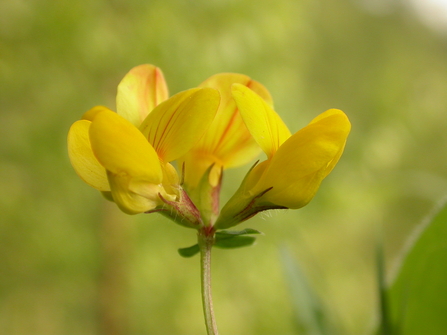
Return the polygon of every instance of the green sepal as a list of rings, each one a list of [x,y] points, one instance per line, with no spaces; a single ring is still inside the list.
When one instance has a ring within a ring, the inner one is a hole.
[[[252,245],[255,241],[257,237],[249,236],[246,235],[263,234],[259,231],[251,228],[247,228],[240,231],[227,231],[225,230],[216,232],[214,246],[221,248],[227,249],[238,248]]]
[[[179,247],[178,252],[182,257],[187,258],[193,257],[195,255],[200,252],[199,245],[197,244],[194,245],[189,247],[184,248],[180,248]]]
[[[159,194],[160,199],[164,202],[164,204],[144,213],[153,213],[157,212],[170,219],[176,223],[184,227],[198,229],[203,226],[202,218],[199,211],[188,195],[184,189],[180,187],[179,191],[180,195],[178,201],[170,201],[165,199]]]
[[[258,213],[266,210],[275,209],[287,209],[287,207],[281,206],[264,200],[263,195],[274,188],[270,187],[257,194],[252,194],[247,191],[250,187],[247,185],[253,177],[251,174],[253,173],[256,167],[259,167],[267,161],[265,161],[257,166],[257,161],[247,173],[238,189],[223,207],[214,224],[215,229],[226,229],[234,226],[254,216]],[[260,169],[262,172],[265,166]]]

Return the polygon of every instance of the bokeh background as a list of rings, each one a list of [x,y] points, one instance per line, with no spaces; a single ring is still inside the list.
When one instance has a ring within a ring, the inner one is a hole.
[[[114,109],[117,84],[131,67],[144,63],[153,63],[163,69],[172,94],[195,86],[217,72],[241,72],[263,83],[273,95],[276,109],[294,133],[314,117],[328,108],[339,108],[349,114],[353,127],[343,158],[309,205],[298,211],[276,211],[260,215],[241,225],[265,232],[254,247],[236,250],[215,250],[213,269],[215,310],[222,335],[299,334],[296,305],[290,295],[290,281],[285,270],[284,253],[300,266],[344,335],[368,334],[377,319],[377,302],[375,248],[379,240],[384,244],[388,279],[392,277],[393,264],[412,229],[447,191],[446,147],[447,71],[447,32],[442,8],[428,7],[432,1],[364,0],[241,1],[233,0],[109,0],[3,0],[0,6],[0,333],[13,335],[62,334],[205,334],[200,299],[199,259],[182,259],[175,249],[195,244],[195,232],[179,226],[158,215],[125,216],[77,177],[70,165],[66,151],[66,136],[70,125],[92,106],[101,104]],[[226,172],[222,200],[230,198],[248,167]]]

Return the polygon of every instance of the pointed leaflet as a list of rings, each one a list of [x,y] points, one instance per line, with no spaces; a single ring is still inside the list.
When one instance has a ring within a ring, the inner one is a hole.
[[[214,246],[219,248],[226,249],[231,249],[244,247],[253,245],[256,240],[256,238],[252,236],[242,235],[235,235],[230,238],[222,239],[216,239]]]
[[[178,93],[155,108],[147,117],[140,127],[141,130],[155,149],[160,158],[165,162],[169,162],[174,160],[185,154],[201,137],[204,133],[213,119],[219,105],[220,99],[218,91],[210,88],[196,88]]]
[[[93,154],[89,137],[89,131],[91,122],[87,120],[79,120],[72,125],[69,131],[67,140],[68,144],[68,152],[71,163],[77,174],[89,185],[101,191],[110,191],[110,187],[106,175],[106,171]]]
[[[198,244],[196,244],[194,245],[189,247],[181,248],[178,249],[178,253],[183,257],[185,258],[189,258],[195,255],[200,252],[200,249]]]
[[[252,245],[256,240],[256,238],[252,236],[246,236],[248,235],[259,234],[263,234],[259,231],[251,228],[246,228],[246,229],[239,231],[222,230],[216,232],[214,245],[217,247],[227,249],[238,248]]]
[[[158,68],[149,64],[145,64],[132,68],[122,80],[119,85],[116,99],[117,113],[122,116],[133,124],[138,127],[152,110],[159,104],[168,98],[168,89],[162,71]]]
[[[271,158],[285,140],[287,140],[290,136],[290,132],[287,127],[276,112],[257,94],[250,89],[240,84],[234,84],[232,87],[232,93],[245,124],[253,137],[261,148],[267,154],[268,158]]]

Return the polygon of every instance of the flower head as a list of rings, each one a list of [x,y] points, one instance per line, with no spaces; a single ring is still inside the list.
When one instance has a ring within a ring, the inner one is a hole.
[[[175,169],[170,163],[186,153],[201,137],[215,116],[220,100],[219,92],[210,88],[196,88],[181,92],[167,99],[167,88],[160,70],[150,65],[143,65],[133,69],[127,74],[118,87],[117,104],[117,114],[105,107],[97,106],[90,110],[78,121],[73,124],[68,135],[68,147],[70,160],[76,172],[89,185],[103,192],[108,192],[111,197],[124,212],[131,214],[146,212],[167,204],[174,205],[185,197],[179,184],[179,178]]]
[[[271,96],[264,86],[244,75],[229,73],[216,74],[197,87],[179,93],[169,98],[167,86],[161,70],[152,65],[140,65],[129,71],[118,86],[116,113],[103,106],[96,106],[88,111],[71,126],[68,136],[69,157],[76,172],[86,183],[100,191],[123,211],[129,214],[160,212],[182,225],[203,230],[210,234],[237,224],[264,210],[279,208],[299,209],[311,201],[323,180],[332,170],[342,155],[351,124],[343,111],[331,109],[318,116],[305,127],[292,135],[273,107]],[[254,158],[262,150],[267,155],[267,160],[253,166],[234,195],[219,212],[219,196],[223,170],[245,164]],[[182,179],[172,164],[174,160],[182,171]]]
[[[255,93],[251,90],[236,83],[233,87],[233,95],[246,126],[258,144],[267,155],[267,159],[250,170],[239,189],[224,207],[216,223],[217,228],[225,228],[234,225],[264,210],[278,208],[285,208],[298,209],[309,203],[314,196],[324,178],[332,171],[343,152],[347,137],[350,131],[350,123],[346,115],[341,110],[331,109],[321,114],[314,119],[304,128],[292,135],[276,112]]]

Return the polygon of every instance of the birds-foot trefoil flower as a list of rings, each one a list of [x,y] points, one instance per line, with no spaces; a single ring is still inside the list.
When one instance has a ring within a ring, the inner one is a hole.
[[[73,124],[68,135],[68,147],[70,160],[77,174],[88,184],[104,193],[119,206],[124,213],[134,214],[152,211],[161,211],[183,225],[194,227],[201,225],[200,214],[181,187],[177,170],[169,163],[188,153],[190,149],[202,136],[213,119],[219,105],[220,97],[218,91],[210,88],[196,88],[181,92],[167,99],[167,88],[160,70],[150,65],[142,65],[131,70],[124,78],[118,87],[117,102],[117,114],[104,106],[97,106],[85,113],[82,119]]]
[[[121,210],[129,214],[159,212],[185,226],[198,229],[206,228],[206,234],[212,235],[218,230],[233,226],[264,210],[301,208],[311,201],[323,180],[332,170],[342,155],[351,124],[343,111],[331,109],[316,117],[309,125],[292,135],[273,108],[271,96],[264,86],[244,75],[229,73],[213,75],[196,88],[181,92],[169,98],[167,86],[161,71],[153,65],[142,65],[134,68],[124,77],[118,87],[116,113],[103,106],[94,107],[70,128],[68,139],[69,157],[76,172],[86,183],[102,192],[107,198],[115,202]],[[223,170],[245,164],[252,160],[261,150],[268,156],[266,160],[253,166],[234,195],[220,212],[219,199]],[[171,163],[174,160],[181,171],[181,177]],[[243,234],[253,234],[252,230]]]
[[[227,228],[237,224],[253,216],[259,212],[270,209],[298,209],[309,203],[317,191],[323,179],[332,171],[342,154],[351,125],[347,117],[341,110],[331,109],[321,114],[314,119],[305,127],[292,135],[277,113],[256,94],[251,90],[241,85],[235,84],[232,89],[233,96],[248,130],[267,156],[266,160],[251,169],[237,191],[224,207],[215,225],[217,229]]]

